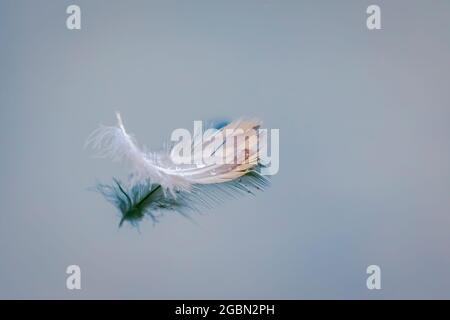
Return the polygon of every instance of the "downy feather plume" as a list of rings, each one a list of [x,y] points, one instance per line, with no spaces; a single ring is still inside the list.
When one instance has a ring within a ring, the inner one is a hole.
[[[255,120],[237,120],[213,131],[203,139],[192,143],[195,158],[197,152],[203,152],[203,160],[205,156],[204,150],[208,150],[207,156],[221,155],[225,158],[229,156],[234,157],[234,161],[230,162],[226,161],[209,163],[183,164],[173,163],[171,156],[172,150],[156,152],[148,152],[143,149],[139,148],[135,138],[125,130],[121,115],[117,113],[118,126],[101,126],[92,133],[87,140],[86,145],[92,147],[96,152],[96,156],[109,158],[125,164],[130,171],[129,177],[125,183],[114,177],[112,185],[98,184],[95,189],[120,211],[121,217],[119,227],[126,221],[135,227],[144,217],[149,217],[154,222],[158,222],[160,217],[167,211],[174,211],[189,218],[191,212],[199,212],[220,203],[225,199],[234,197],[241,194],[253,194],[254,190],[265,189],[269,184],[268,179],[260,174],[259,152],[266,147],[264,137],[256,131],[262,123]],[[213,144],[214,138],[220,136],[221,143],[217,145]],[[231,139],[234,147],[227,147]]]

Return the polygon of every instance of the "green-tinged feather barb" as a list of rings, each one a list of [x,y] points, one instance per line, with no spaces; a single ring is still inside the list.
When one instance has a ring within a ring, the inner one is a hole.
[[[136,226],[147,216],[156,224],[166,211],[174,211],[182,215],[187,218],[191,218],[191,213],[200,211],[201,209],[210,208],[228,198],[233,198],[240,195],[249,194],[253,195],[255,190],[262,190],[269,186],[269,180],[263,176],[256,170],[251,170],[246,174],[235,180],[223,183],[211,184],[199,184],[193,185],[191,191],[177,191],[174,195],[168,192],[165,192],[160,184],[153,184],[149,181],[137,183],[128,188],[121,182],[117,179],[113,179],[114,184],[110,185],[104,184],[98,184],[96,188],[103,196],[119,210],[121,215],[119,226],[120,228],[124,222],[129,222],[132,226]]]

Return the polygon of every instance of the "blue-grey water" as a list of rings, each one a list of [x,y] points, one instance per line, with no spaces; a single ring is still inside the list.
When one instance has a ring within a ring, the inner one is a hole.
[[[66,29],[66,9],[73,1],[0,0],[0,138],[1,157],[0,228],[0,298],[140,298],[276,298],[450,298],[450,59],[450,3],[446,1],[277,1],[273,0],[215,1],[75,1],[81,8],[82,30]],[[126,174],[120,165],[92,157],[92,151],[82,148],[87,137],[99,124],[114,124],[114,111],[120,110],[128,129],[145,145],[158,150],[176,127],[192,128],[193,120],[230,119],[246,115],[262,118],[267,128],[280,128],[280,169],[270,189],[253,197],[235,199],[195,217],[196,225],[177,215],[168,215],[155,227],[149,220],[137,230],[127,227],[119,229],[116,210],[99,195],[88,190],[97,180],[107,181],[114,175]],[[382,30],[369,31],[366,26],[366,7],[374,2],[381,7]],[[66,266],[78,264],[82,272],[82,290],[66,290]],[[381,266],[381,290],[366,289],[366,267],[373,264]]]

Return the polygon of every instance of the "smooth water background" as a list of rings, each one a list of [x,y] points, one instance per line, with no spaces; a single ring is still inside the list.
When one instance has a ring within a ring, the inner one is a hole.
[[[82,1],[75,1],[82,8],[82,31],[68,31],[65,26],[67,1],[24,1],[0,0],[0,118],[1,176],[0,209],[0,298],[256,298],[450,298],[450,87],[450,3],[446,1],[376,1],[382,10],[382,31],[367,31],[365,10],[373,1]],[[107,181],[114,175],[124,175],[122,166],[91,157],[91,152],[83,148],[86,138],[100,123],[113,125],[115,111],[120,109],[127,127],[147,147],[159,149],[175,127],[192,128],[193,121],[253,116],[263,119],[266,127],[280,129],[281,149],[279,174],[273,177],[271,188],[258,196],[232,200],[196,218],[197,226],[178,215],[169,215],[159,224],[143,223],[139,231],[127,227],[119,229],[115,209],[96,193],[87,190],[98,180]],[[366,287],[366,266],[377,263],[382,268],[382,291],[369,291]],[[69,264],[78,264],[82,271],[82,291],[66,290],[66,269]]]

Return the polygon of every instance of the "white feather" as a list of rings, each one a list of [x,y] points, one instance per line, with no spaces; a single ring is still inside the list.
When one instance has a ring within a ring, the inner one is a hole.
[[[179,165],[175,164],[167,153],[155,153],[142,151],[137,145],[135,140],[125,129],[120,114],[117,112],[118,127],[112,127],[102,126],[94,131],[89,137],[86,144],[96,150],[99,157],[107,157],[127,164],[133,173],[133,183],[138,181],[149,180],[162,186],[164,190],[169,190],[173,195],[176,190],[190,191],[193,184],[211,184],[232,181],[244,175],[255,168],[258,164],[259,151],[265,146],[263,137],[259,136],[255,131],[260,125],[260,121],[249,121],[239,120],[231,123],[209,137],[213,138],[222,135],[224,143],[216,148],[211,148],[211,139],[206,139],[200,146],[195,144],[194,149],[202,152],[208,147],[216,153],[231,157],[236,150],[235,163],[215,163],[207,165],[201,163],[197,164]],[[233,148],[226,148],[228,139],[236,139],[241,142]]]

